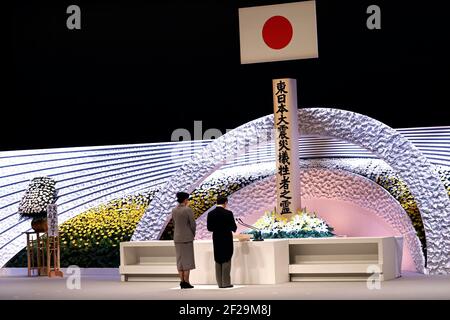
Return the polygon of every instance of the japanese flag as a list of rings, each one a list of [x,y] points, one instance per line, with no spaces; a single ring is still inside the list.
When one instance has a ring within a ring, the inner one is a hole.
[[[318,52],[315,1],[306,1],[301,2],[244,8],[239,9],[240,46],[241,54],[241,64],[275,61],[314,58],[318,58]]]

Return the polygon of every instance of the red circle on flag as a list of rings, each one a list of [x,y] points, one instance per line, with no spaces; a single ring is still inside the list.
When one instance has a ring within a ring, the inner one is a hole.
[[[290,42],[292,38],[293,34],[293,28],[289,20],[282,16],[273,16],[264,23],[262,31],[262,35],[263,39],[267,46],[273,49],[282,49],[287,46]]]

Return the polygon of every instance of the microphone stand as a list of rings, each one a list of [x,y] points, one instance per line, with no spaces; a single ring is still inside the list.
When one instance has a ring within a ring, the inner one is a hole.
[[[247,224],[243,222],[241,218],[235,218],[236,222],[241,225],[251,229],[255,231],[256,231],[254,235],[253,241],[264,241],[261,234],[261,229],[259,229],[253,226]]]

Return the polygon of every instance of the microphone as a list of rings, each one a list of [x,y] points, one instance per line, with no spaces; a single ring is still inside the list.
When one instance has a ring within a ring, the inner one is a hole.
[[[241,225],[256,231],[254,234],[253,242],[254,241],[261,241],[265,240],[262,238],[261,232],[261,229],[255,227],[250,225],[243,222],[241,218],[235,218],[236,222]]]
[[[247,224],[243,222],[241,218],[236,218],[235,221],[236,219],[237,223],[241,225],[249,228],[255,230],[259,231],[262,229],[259,229],[253,226]]]

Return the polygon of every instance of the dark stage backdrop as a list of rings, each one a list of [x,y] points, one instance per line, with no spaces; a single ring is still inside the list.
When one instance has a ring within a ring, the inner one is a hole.
[[[10,10],[11,34],[7,100],[2,105],[1,150],[170,141],[172,131],[178,127],[193,131],[193,120],[202,120],[204,129],[217,128],[223,131],[272,112],[271,79],[277,77],[293,77],[298,79],[299,107],[336,107],[363,113],[395,127],[450,125],[448,98],[450,80],[449,53],[447,47],[449,36],[448,11],[443,7],[444,1],[434,1],[316,0],[320,58],[316,59],[246,65],[240,65],[238,7],[278,3],[274,1],[173,1],[95,1],[15,1]],[[81,7],[81,30],[68,30],[66,26],[66,7],[74,3]],[[367,6],[377,4],[381,9],[381,30],[367,30]]]

